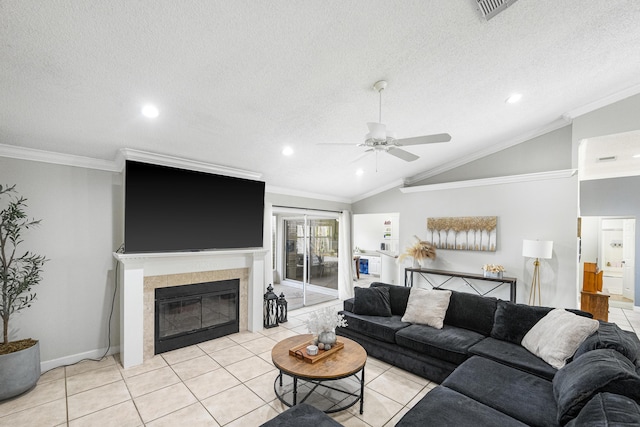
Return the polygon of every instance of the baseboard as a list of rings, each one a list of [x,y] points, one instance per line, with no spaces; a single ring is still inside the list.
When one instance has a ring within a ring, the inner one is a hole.
[[[41,362],[41,372],[45,372],[58,367],[70,365],[85,359],[97,359],[103,356],[107,349],[103,348],[101,349],[97,349],[82,353],[67,356],[56,359]],[[112,346],[107,353],[107,355],[112,355],[120,352],[120,346]]]

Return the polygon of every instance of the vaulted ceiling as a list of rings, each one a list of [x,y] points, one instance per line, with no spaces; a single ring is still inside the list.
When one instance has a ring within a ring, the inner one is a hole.
[[[71,1],[4,0],[0,2],[0,144],[113,161],[120,148],[130,148],[259,172],[270,187],[294,194],[314,194],[349,201],[426,172],[459,163],[568,122],[573,112],[612,96],[640,91],[640,2],[633,0],[594,1],[574,0],[518,1],[488,22],[479,14],[475,0],[439,1],[404,1],[370,0],[348,1],[149,0]],[[371,86],[382,78],[390,83],[383,95],[382,120],[402,138],[445,132],[453,136],[450,142],[406,148],[421,158],[409,163],[383,153],[360,158],[367,122],[378,120],[378,95]],[[151,101],[161,110],[155,121],[141,116],[140,108]],[[504,101],[513,93],[523,94],[520,103],[510,104]],[[285,157],[281,150],[291,146],[293,154]],[[318,145],[349,142],[352,146]]]

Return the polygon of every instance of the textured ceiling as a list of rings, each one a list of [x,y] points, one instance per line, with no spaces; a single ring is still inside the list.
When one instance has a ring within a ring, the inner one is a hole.
[[[150,0],[68,1],[0,0],[0,144],[113,160],[119,148],[131,148],[260,172],[269,186],[351,200],[393,183],[473,156],[550,126],[567,113],[640,84],[640,1],[521,0],[488,22],[481,18],[473,0],[251,1],[168,1]],[[353,162],[364,150],[354,144],[363,141],[367,121],[377,120],[378,97],[371,84],[380,79],[389,80],[383,99],[383,121],[401,138],[444,132],[452,134],[452,142],[406,148],[422,158],[410,164],[385,154],[373,156]],[[154,122],[139,115],[144,102],[156,102],[161,114]],[[503,102],[513,91],[524,94],[521,103],[512,106]],[[283,157],[280,150],[287,145],[296,150],[291,157]],[[321,146],[333,142],[352,142],[354,146]],[[354,173],[359,167],[365,171],[361,177]]]

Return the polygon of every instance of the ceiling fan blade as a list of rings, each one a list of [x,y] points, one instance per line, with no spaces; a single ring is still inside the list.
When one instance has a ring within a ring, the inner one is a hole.
[[[399,139],[397,140],[397,144],[401,146],[419,145],[424,144],[444,142],[448,142],[451,140],[451,136],[447,133],[440,134],[436,134],[416,137]]]
[[[397,148],[393,147],[395,148],[391,148],[386,152],[389,154],[406,161],[409,162],[419,159],[419,156],[413,154],[407,151]]]

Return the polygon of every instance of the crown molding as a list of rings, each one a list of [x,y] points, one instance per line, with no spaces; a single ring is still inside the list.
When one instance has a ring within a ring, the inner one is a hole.
[[[400,179],[401,180],[396,180],[384,186],[379,187],[372,191],[355,197],[352,201],[352,203],[371,197],[394,188],[401,187],[406,184],[404,180]]]
[[[76,167],[114,172],[120,171],[116,162],[112,161],[67,154],[57,153],[48,151],[10,145],[0,144],[0,157],[5,157],[17,159],[48,163]]]
[[[518,137],[493,145],[483,150],[478,151],[467,156],[462,157],[455,160],[413,176],[409,177],[405,179],[405,185],[410,185],[440,174],[495,153],[527,141],[553,131],[555,131],[572,123],[566,117],[562,116],[561,118],[554,121],[545,126],[518,136]]]
[[[466,188],[495,185],[516,183],[543,180],[568,178],[573,176],[577,173],[577,169],[569,169],[565,170],[561,170],[526,174],[471,180],[434,184],[400,188],[401,193],[411,193]]]
[[[235,168],[171,156],[132,149],[123,148],[119,150],[115,163],[123,170],[125,164],[125,160],[129,160],[165,166],[173,167],[209,173],[212,173],[249,179],[258,180],[262,177],[261,173]]]
[[[265,187],[265,192],[267,193],[284,195],[307,198],[336,202],[350,204],[352,203],[351,199],[343,198],[322,194],[308,192],[269,185],[267,184]]]
[[[562,115],[568,120],[572,120],[578,117],[591,112],[607,106],[640,93],[640,84],[638,84],[622,90],[593,102],[569,111]]]

